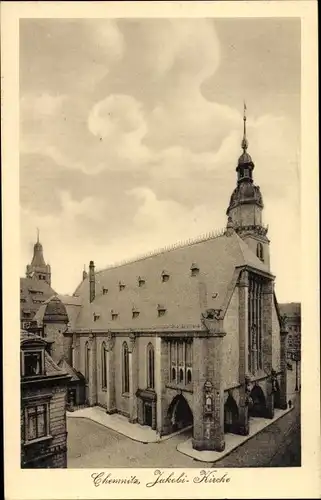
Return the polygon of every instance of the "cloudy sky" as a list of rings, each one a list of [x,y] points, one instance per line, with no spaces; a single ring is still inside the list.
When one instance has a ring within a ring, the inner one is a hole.
[[[93,259],[97,268],[185,239],[224,227],[229,197],[236,184],[236,163],[241,151],[243,99],[247,101],[249,150],[255,163],[254,180],[261,188],[265,205],[264,222],[269,225],[272,270],[276,277],[276,290],[280,302],[300,300],[300,186],[300,25],[297,19],[84,20],[26,19],[20,21],[20,121],[21,277],[25,272],[25,266],[30,260],[38,226],[46,260],[52,265],[52,285],[59,293],[73,293],[81,278],[83,266]]]

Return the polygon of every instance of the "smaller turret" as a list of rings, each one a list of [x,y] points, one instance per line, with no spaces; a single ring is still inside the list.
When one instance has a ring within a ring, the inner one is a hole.
[[[34,278],[46,281],[50,287],[51,283],[51,268],[49,264],[47,265],[44,259],[43,252],[43,247],[39,240],[39,230],[37,227],[37,240],[34,246],[33,258],[32,259],[31,264],[26,266],[26,278]]]
[[[84,269],[82,275],[83,282],[85,279],[87,279],[88,275],[88,273],[86,271],[86,267],[84,264]]]

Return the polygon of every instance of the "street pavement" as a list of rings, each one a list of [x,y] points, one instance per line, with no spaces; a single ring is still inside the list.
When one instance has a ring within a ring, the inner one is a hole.
[[[173,467],[196,468],[208,467],[212,465],[200,462],[182,454],[176,450],[177,445],[188,439],[192,435],[190,430],[162,442],[145,444],[134,441],[122,435],[95,422],[81,418],[68,418],[68,468],[88,468],[135,467],[166,468]],[[226,456],[211,466],[215,468],[300,466],[300,397],[294,392],[293,376],[289,371],[289,397],[294,402],[295,406],[293,410],[285,415]]]

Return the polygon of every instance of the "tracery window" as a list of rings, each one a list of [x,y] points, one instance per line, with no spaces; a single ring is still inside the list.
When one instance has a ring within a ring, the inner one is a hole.
[[[107,348],[105,342],[102,343],[101,352],[101,364],[102,384],[102,388],[105,389],[107,388]]]
[[[89,378],[90,360],[90,349],[89,344],[90,343],[86,342],[85,347],[85,378],[87,383],[89,382]]]
[[[250,373],[255,373],[263,368],[263,340],[262,336],[263,332],[263,286],[264,282],[262,278],[253,274],[249,274],[248,312],[248,364]]]
[[[192,383],[192,341],[189,339],[177,339],[169,341],[170,363],[170,382],[181,385],[187,385]]]
[[[151,389],[155,389],[155,378],[154,371],[155,373],[154,365],[155,359],[154,352],[154,348],[153,346],[150,342],[147,347],[147,387]]]
[[[129,355],[128,346],[127,342],[124,342],[122,348],[122,392],[126,394],[127,393],[129,393]]]

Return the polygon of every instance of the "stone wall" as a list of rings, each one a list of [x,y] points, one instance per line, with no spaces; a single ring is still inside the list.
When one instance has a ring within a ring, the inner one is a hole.
[[[54,342],[51,347],[51,356],[56,363],[58,363],[65,353],[66,347],[66,341],[63,333],[66,329],[66,324],[62,323],[46,323],[44,326],[44,331],[45,339],[51,342]]]
[[[279,322],[276,310],[274,303],[273,302],[272,311],[272,365],[274,370],[278,372],[281,368],[280,363],[280,329]]]
[[[222,372],[223,388],[227,389],[238,384],[239,374],[239,295],[238,288],[235,288],[224,319],[224,329],[227,335],[223,338],[222,345],[222,351],[223,355],[222,362]]]

